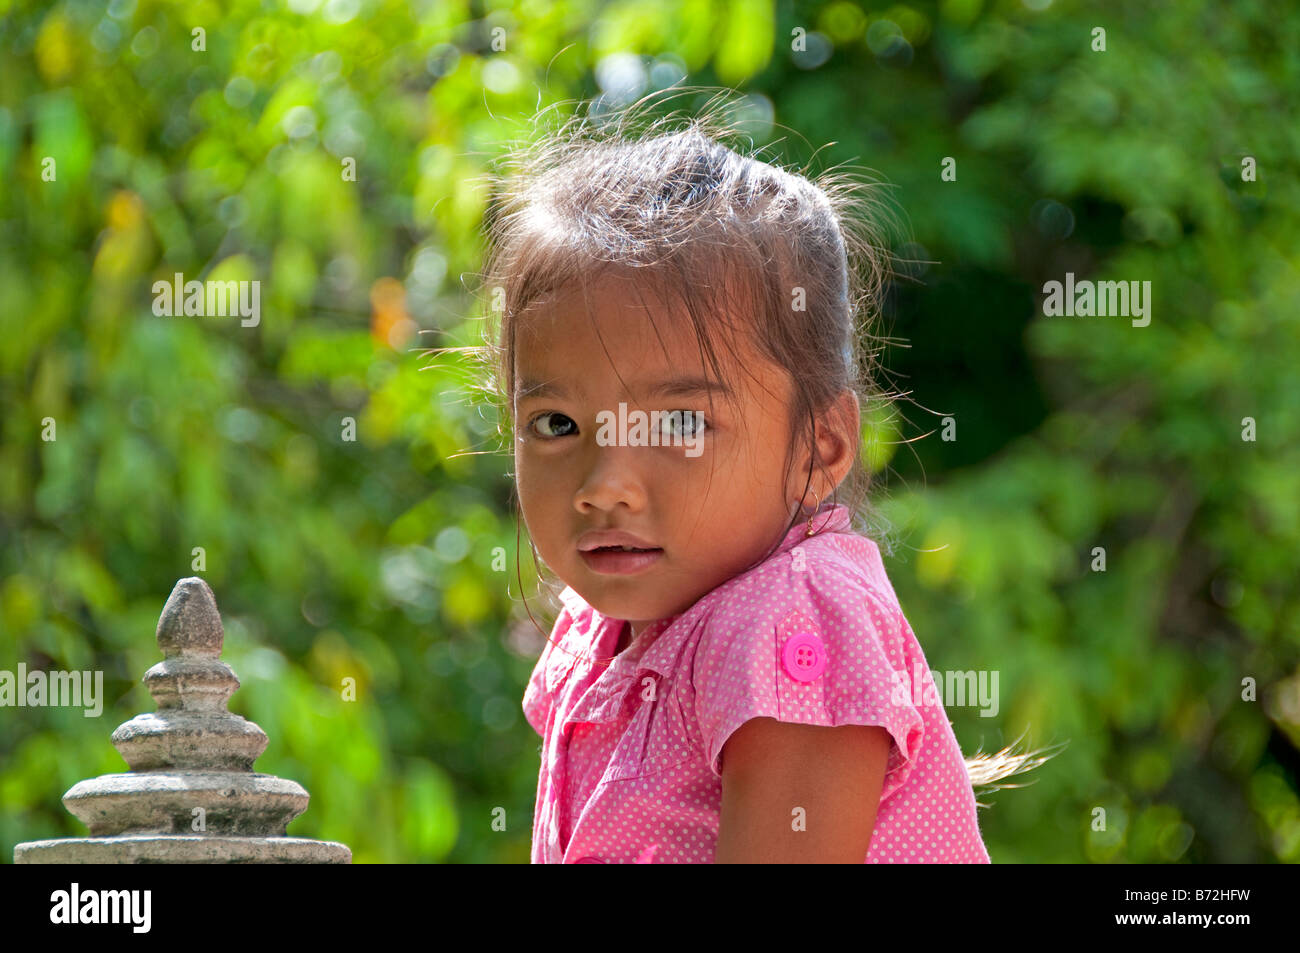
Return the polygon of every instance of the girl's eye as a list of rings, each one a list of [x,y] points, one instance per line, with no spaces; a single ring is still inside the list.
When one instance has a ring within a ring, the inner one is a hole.
[[[576,431],[576,425],[574,421],[565,415],[553,412],[546,412],[535,417],[531,423],[535,430],[543,437],[552,438],[570,435]],[[555,421],[548,423],[548,418],[555,418]]]
[[[672,411],[661,416],[661,432],[669,436],[675,436],[686,439],[699,435],[708,427],[702,415],[698,412],[686,411]]]

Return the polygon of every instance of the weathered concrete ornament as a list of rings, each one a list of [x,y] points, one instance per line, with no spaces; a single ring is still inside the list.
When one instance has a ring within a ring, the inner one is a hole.
[[[114,730],[111,741],[132,769],[129,773],[106,775],[77,783],[61,799],[68,810],[89,827],[90,836],[26,842],[15,846],[14,863],[351,863],[351,849],[340,843],[285,836],[287,824],[307,809],[309,793],[296,782],[252,771],[269,740],[259,726],[226,710],[229,699],[240,683],[232,668],[220,660],[224,631],[212,590],[202,578],[188,577],[178,581],[162,611],[155,638],[165,658],[146,672],[143,679],[158,707],[157,712],[139,715]]]

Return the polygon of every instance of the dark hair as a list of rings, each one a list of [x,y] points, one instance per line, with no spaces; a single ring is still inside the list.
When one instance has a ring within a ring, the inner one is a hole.
[[[786,469],[812,436],[815,417],[848,389],[858,394],[864,412],[887,396],[877,389],[876,351],[863,345],[872,340],[880,293],[890,272],[883,225],[894,221],[874,182],[858,180],[844,171],[827,172],[815,181],[722,144],[743,134],[720,93],[678,129],[676,115],[652,119],[635,104],[594,121],[590,115],[573,114],[557,128],[507,154],[503,172],[488,174],[495,194],[489,223],[490,249],[482,280],[488,294],[485,386],[507,428],[511,422],[516,325],[523,312],[573,284],[585,288],[611,272],[633,277],[638,290],[652,290],[666,306],[677,302],[691,321],[702,358],[719,380],[728,380],[719,344],[735,359],[734,340],[752,342],[766,359],[787,371],[792,387]],[[860,432],[852,434],[854,464],[842,483],[850,512],[857,518],[866,505],[869,476],[860,458]]]
[[[815,418],[848,390],[856,393],[864,413],[897,395],[882,391],[875,334],[881,293],[893,269],[886,238],[897,221],[874,180],[837,169],[812,178],[723,145],[744,135],[720,92],[681,124],[673,113],[657,119],[640,109],[648,100],[596,116],[577,113],[505,154],[500,169],[486,176],[493,192],[487,224],[490,246],[482,277],[488,323],[483,347],[467,349],[482,361],[481,388],[500,411],[503,435],[512,429],[516,326],[525,312],[573,285],[583,288],[612,273],[634,278],[637,289],[657,294],[665,306],[678,302],[691,322],[702,358],[719,380],[727,382],[727,369],[717,356],[720,343],[735,359],[734,341],[750,341],[764,358],[785,369],[793,386],[785,471],[815,436]],[[842,482],[850,512],[864,529],[869,475],[862,461],[860,431],[849,434],[854,464]],[[1038,764],[1008,750],[967,760],[973,783],[988,784]],[[546,109],[532,121],[541,130],[549,117]],[[797,511],[785,533],[800,519]]]

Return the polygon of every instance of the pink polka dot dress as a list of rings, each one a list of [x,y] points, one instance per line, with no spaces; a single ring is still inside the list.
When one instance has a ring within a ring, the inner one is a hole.
[[[543,740],[531,852],[533,863],[713,863],[721,810],[720,754],[729,735],[753,717],[827,726],[850,724],[884,726],[892,740],[875,826],[864,863],[989,863],[961,750],[934,688],[913,684],[929,671],[923,652],[898,605],[875,543],[851,531],[847,507],[836,505],[819,510],[810,539],[803,522],[788,533],[778,550],[763,563],[713,589],[680,615],[656,621],[608,664],[616,649],[625,621],[602,616],[569,587],[561,594],[562,610],[524,693],[523,713]]]

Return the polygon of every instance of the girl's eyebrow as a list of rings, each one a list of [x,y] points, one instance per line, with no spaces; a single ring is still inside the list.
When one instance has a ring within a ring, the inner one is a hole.
[[[651,388],[649,392],[655,396],[689,397],[704,396],[715,394],[728,398],[732,396],[732,389],[722,382],[700,377],[686,377],[667,380]]]
[[[562,397],[567,397],[567,390],[563,385],[553,381],[538,381],[526,378],[519,381],[516,388],[515,399],[520,400],[532,397],[545,397],[549,396]]]
[[[699,377],[683,377],[665,380],[652,384],[636,383],[629,389],[630,393],[644,392],[649,396],[688,397],[707,395],[715,393],[725,397],[732,397],[732,390],[722,382]],[[568,389],[556,380],[540,381],[525,378],[520,380],[516,393],[516,401],[534,397],[568,397]]]

